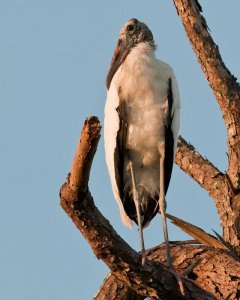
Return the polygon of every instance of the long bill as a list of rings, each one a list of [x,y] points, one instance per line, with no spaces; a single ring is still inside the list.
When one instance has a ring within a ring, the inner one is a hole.
[[[109,89],[112,79],[114,75],[120,66],[124,61],[129,53],[131,49],[134,45],[134,40],[133,38],[127,39],[119,38],[119,39],[115,48],[114,52],[110,66],[109,71],[106,78],[106,85],[107,89]]]

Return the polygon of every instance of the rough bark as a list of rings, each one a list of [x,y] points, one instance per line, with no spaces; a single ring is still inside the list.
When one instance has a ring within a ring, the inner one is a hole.
[[[107,276],[106,276],[100,289],[94,298],[94,300],[112,300],[110,299],[119,300],[141,300],[145,299],[145,297],[137,294],[137,293],[125,284],[120,281],[111,273]]]
[[[228,157],[228,173],[224,175],[217,171],[209,162],[205,160],[184,141],[180,139],[180,144],[182,147],[178,150],[177,161],[181,168],[189,174],[202,186],[207,190],[215,201],[223,230],[223,238],[232,245],[239,254],[240,252],[240,196],[239,192],[240,184],[240,93],[240,87],[235,78],[229,71],[222,60],[218,47],[214,42],[208,30],[207,22],[201,14],[202,10],[198,0],[173,0],[175,6],[184,26],[187,35],[204,73],[212,89],[223,114],[223,118],[227,129]],[[210,176],[206,173],[210,170]],[[188,153],[187,157],[184,156]]]
[[[199,287],[192,281],[186,278],[183,279],[185,295],[183,296],[180,291],[177,280],[173,272],[160,263],[148,260],[143,268],[141,261],[141,255],[132,249],[116,232],[95,206],[87,185],[89,177],[90,168],[100,135],[100,124],[97,118],[91,117],[85,121],[81,136],[70,174],[67,181],[62,187],[60,193],[61,201],[61,205],[66,212],[90,244],[96,256],[104,261],[118,279],[126,284],[134,290],[140,295],[154,299],[216,299],[212,295]],[[80,174],[76,181],[71,174]]]
[[[200,261],[189,275],[189,277],[193,279],[204,289],[209,291],[218,299],[226,299],[231,294],[230,299],[239,299],[240,295],[239,279],[240,269],[240,262],[235,260],[234,258],[225,252],[218,249],[209,248],[199,245],[189,244],[180,242],[178,243],[174,243],[171,247],[173,258],[174,267],[180,272],[184,272],[189,266],[197,260]],[[120,300],[128,299],[135,300],[141,300],[145,297],[140,297],[129,288],[121,282],[117,280],[115,276],[111,273],[107,277],[94,299],[95,300],[107,300],[111,299]],[[164,263],[166,258],[164,245],[161,245],[152,249],[148,250],[148,259]]]

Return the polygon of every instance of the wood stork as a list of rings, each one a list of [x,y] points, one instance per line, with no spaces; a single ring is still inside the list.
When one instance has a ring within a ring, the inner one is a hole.
[[[145,251],[142,228],[146,227],[157,213],[161,212],[167,252],[167,264],[172,267],[168,238],[166,219],[166,204],[165,197],[170,181],[176,148],[179,126],[179,117],[180,101],[178,87],[174,73],[170,66],[164,62],[157,59],[154,52],[156,48],[152,33],[147,25],[134,18],[126,22],[120,32],[106,80],[106,85],[108,90],[105,108],[104,133],[106,159],[111,181],[113,192],[120,210],[122,220],[125,225],[131,227],[133,220],[139,227],[142,254],[142,263],[145,264]]]

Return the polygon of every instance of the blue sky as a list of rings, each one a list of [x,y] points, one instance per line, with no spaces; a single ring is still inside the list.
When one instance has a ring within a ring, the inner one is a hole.
[[[182,104],[180,133],[223,172],[227,168],[226,141],[226,133],[221,113],[193,53],[175,9],[171,1],[120,1],[34,0],[9,0],[0,2],[0,105],[0,187],[1,203],[0,222],[0,298],[6,300],[54,299],[63,300],[91,299],[98,289],[108,270],[102,262],[97,260],[89,246],[59,205],[59,189],[70,169],[72,159],[83,122],[87,116],[96,115],[103,121],[103,113],[106,95],[105,78],[120,28],[128,18],[135,17],[147,23],[152,30],[158,47],[157,56],[171,65],[175,71],[179,83]],[[169,212],[209,231],[213,229],[221,233],[219,222],[213,202],[205,192],[176,166],[167,198]],[[236,33],[239,26],[239,0],[231,1],[231,5],[226,1],[201,1],[207,21],[214,39],[219,46],[224,60],[231,71],[238,79],[240,74],[238,58],[240,51],[240,44]],[[102,138],[93,165],[90,182],[90,188],[98,207],[124,239],[135,249],[139,249],[138,233],[135,226],[131,231],[122,225],[116,204],[112,194],[104,157]],[[163,241],[160,217],[156,217],[145,233],[146,246],[151,247]],[[170,240],[189,238],[170,224]]]

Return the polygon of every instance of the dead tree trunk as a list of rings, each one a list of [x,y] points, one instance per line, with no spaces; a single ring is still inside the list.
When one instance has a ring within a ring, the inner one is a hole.
[[[208,192],[215,203],[223,230],[223,237],[217,242],[212,244],[201,240],[204,245],[191,241],[171,244],[171,253],[176,270],[181,274],[194,262],[198,262],[190,272],[187,278],[183,278],[185,294],[181,294],[175,277],[170,270],[164,266],[165,256],[164,245],[148,250],[148,259],[145,267],[141,266],[141,256],[128,245],[114,230],[107,220],[101,214],[95,206],[88,188],[88,181],[92,162],[100,136],[101,127],[97,118],[93,117],[86,120],[73,162],[72,168],[67,181],[62,187],[60,193],[62,207],[73,221],[90,244],[96,256],[103,261],[110,268],[111,272],[105,279],[95,299],[100,300],[122,299],[138,300],[147,298],[156,299],[240,299],[240,263],[239,259],[240,251],[240,86],[223,63],[217,46],[212,39],[205,20],[201,14],[202,10],[197,0],[173,0],[178,14],[181,18],[187,35],[207,79],[215,95],[217,101],[222,111],[227,130],[228,156],[228,169],[226,173],[219,171],[213,164],[203,157],[189,144],[181,136],[179,140],[176,158],[176,163]],[[185,230],[185,225],[180,222],[178,226]],[[222,246],[218,247],[219,242]],[[195,238],[199,235],[195,234]]]

